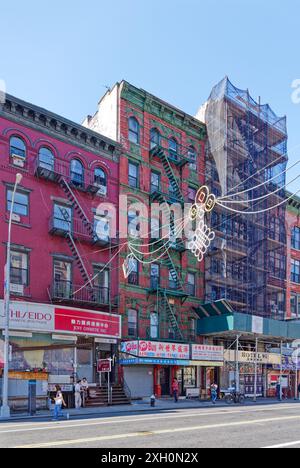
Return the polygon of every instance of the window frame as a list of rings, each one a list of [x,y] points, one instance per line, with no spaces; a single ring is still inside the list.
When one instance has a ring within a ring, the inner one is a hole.
[[[25,162],[27,158],[27,148],[26,144],[24,140],[21,136],[17,135],[13,135],[10,137],[9,144],[9,150],[10,158],[14,159],[12,158],[15,156],[23,160],[23,162]],[[20,141],[22,144],[23,148],[19,148],[19,147],[12,144],[12,142],[14,139]],[[13,149],[17,151],[14,152]]]
[[[72,184],[73,185],[78,188],[83,188],[85,183],[85,168],[83,162],[78,158],[73,158],[70,163],[70,180]],[[82,170],[82,173],[80,173],[72,168],[72,165],[76,163],[78,163],[80,166]],[[81,180],[79,183],[79,176],[80,175]],[[74,175],[76,176],[74,179]],[[78,176],[78,180],[76,179]]]
[[[54,171],[55,167],[55,156],[53,151],[47,146],[41,146],[39,149],[38,155],[39,167],[43,168],[47,170]],[[43,154],[41,153],[44,149],[45,150],[48,152],[48,156],[51,157],[51,163],[49,162],[41,161],[41,156],[43,156]]]
[[[29,253],[16,248],[17,249],[12,248],[10,252],[10,281],[11,285],[22,286],[25,288],[28,288],[30,284],[30,260]],[[23,264],[23,259],[24,257],[26,260],[26,268],[22,268],[14,267],[12,265],[12,256],[15,255],[21,255],[22,259],[21,263]],[[25,272],[26,278],[25,283],[23,280],[23,274],[21,283],[15,282],[12,279],[12,274],[13,270],[18,270],[22,272],[22,273]]]
[[[137,309],[128,309],[127,314],[127,318],[128,328],[127,333],[128,331],[128,337],[133,338],[138,338],[139,326],[139,314]],[[135,319],[136,320],[130,320],[131,316],[132,317],[134,316]],[[133,333],[130,333],[130,330],[133,330]],[[129,325],[133,324],[134,326],[132,327]],[[134,313],[134,315],[133,314],[131,315],[131,313]]]
[[[138,145],[140,144],[140,124],[137,118],[133,116],[131,116],[128,120],[128,138],[131,144],[132,143]],[[136,126],[135,128],[130,124],[134,123]]]
[[[140,185],[140,166],[138,163],[131,161],[129,161],[128,164],[128,184],[130,188],[135,189],[139,189]],[[136,175],[131,175],[131,168],[134,168],[136,172]]]
[[[13,209],[12,213],[21,217],[29,217],[30,209],[30,204],[29,193],[26,192],[21,189],[17,189],[16,191]],[[7,187],[6,192],[6,211],[10,213],[11,207],[13,191],[13,188]],[[27,200],[27,204],[24,204],[17,202],[17,197],[18,195],[25,196]],[[17,206],[25,207],[26,209],[26,214],[15,211]],[[8,195],[9,197],[9,193],[11,193],[11,198],[9,201]]]

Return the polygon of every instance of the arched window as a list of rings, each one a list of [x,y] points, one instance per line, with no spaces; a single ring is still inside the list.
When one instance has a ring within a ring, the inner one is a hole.
[[[295,226],[292,231],[292,248],[296,250],[300,250],[300,228],[296,226]]]
[[[98,194],[105,195],[107,195],[107,176],[105,172],[102,168],[96,168],[94,172],[94,180],[95,184],[99,187],[99,191]]]
[[[197,170],[197,154],[195,148],[192,146],[190,146],[188,150],[188,152],[189,166],[191,170]]]
[[[49,148],[45,147],[41,147],[39,151],[39,167],[41,167],[50,171],[53,171],[54,169],[54,155],[52,151]]]
[[[178,159],[178,144],[175,138],[171,138],[170,140],[169,138],[169,157],[176,160]]]
[[[129,141],[136,144],[139,144],[140,138],[140,127],[139,123],[135,117],[130,117],[129,120]]]
[[[160,146],[161,140],[161,135],[159,131],[155,128],[153,128],[152,130],[151,128],[150,141],[150,148],[152,149],[158,146]]]
[[[84,168],[82,162],[77,159],[73,159],[71,162],[71,181],[74,186],[79,187],[83,187],[84,185]]]
[[[14,136],[10,138],[10,157],[17,161],[18,160],[23,160],[22,162],[24,163],[26,159],[26,146],[24,141],[20,137]]]

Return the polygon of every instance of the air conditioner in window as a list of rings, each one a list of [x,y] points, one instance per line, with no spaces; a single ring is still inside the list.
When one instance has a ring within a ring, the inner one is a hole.
[[[23,285],[15,284],[11,284],[10,287],[10,292],[13,293],[21,295],[24,295],[24,287]]]
[[[98,183],[94,183],[95,186],[99,189],[97,193],[99,195],[106,196],[107,194],[107,187],[99,184]]]
[[[24,158],[20,157],[19,155],[13,154],[11,155],[13,162],[14,165],[22,168],[25,167],[25,163]]]
[[[18,223],[22,222],[21,221],[21,217],[18,215],[14,213],[12,215],[12,221]]]

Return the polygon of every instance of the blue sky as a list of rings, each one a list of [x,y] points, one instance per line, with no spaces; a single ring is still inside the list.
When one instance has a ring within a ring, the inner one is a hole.
[[[254,97],[261,96],[263,102],[269,102],[276,113],[288,115],[289,135],[289,148],[292,161],[300,154],[300,134],[299,130],[300,114],[300,104],[296,105],[292,102],[292,81],[300,78],[299,37],[300,0],[120,0],[85,0],[54,0],[42,2],[35,0],[11,0],[1,7],[0,48],[0,78],[6,81],[8,92],[36,104],[80,122],[86,114],[94,112],[99,98],[105,91],[105,85],[111,85],[124,78],[192,114],[196,112],[199,106],[208,96],[213,85],[226,75],[240,88],[248,88]]]

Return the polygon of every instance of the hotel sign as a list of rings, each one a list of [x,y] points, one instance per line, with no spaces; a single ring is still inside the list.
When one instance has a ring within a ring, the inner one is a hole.
[[[276,354],[268,353],[264,353],[260,352],[256,354],[255,352],[245,351],[239,351],[238,356],[238,361],[241,363],[255,363],[257,359],[257,364],[280,364],[281,358],[280,360],[280,355]],[[225,360],[229,362],[236,362],[236,351],[232,350],[225,350]]]

